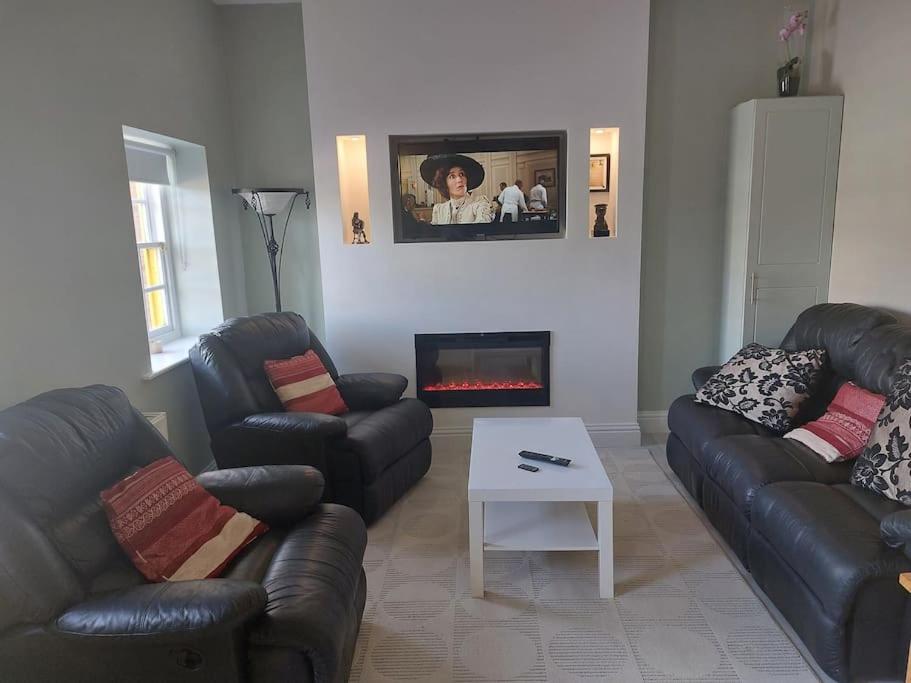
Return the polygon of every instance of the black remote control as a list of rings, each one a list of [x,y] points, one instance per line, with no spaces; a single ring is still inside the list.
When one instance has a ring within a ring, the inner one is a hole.
[[[541,453],[524,450],[519,452],[519,456],[523,458],[554,464],[566,467],[571,463],[570,459],[563,458]]]
[[[525,463],[522,463],[518,465],[518,469],[526,470],[527,471],[531,472],[535,472],[539,471],[539,468],[535,466],[529,465]]]

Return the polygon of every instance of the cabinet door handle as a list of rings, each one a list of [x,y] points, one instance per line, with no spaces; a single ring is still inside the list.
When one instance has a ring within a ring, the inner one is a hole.
[[[755,272],[751,273],[750,296],[750,304],[756,304],[758,291],[757,284],[757,276]]]

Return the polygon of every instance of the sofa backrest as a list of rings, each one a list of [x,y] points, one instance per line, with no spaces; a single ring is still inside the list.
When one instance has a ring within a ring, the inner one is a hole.
[[[98,494],[138,467],[173,453],[167,443],[117,388],[97,385],[78,389],[53,390],[0,412],[0,630],[15,624],[41,623],[72,603],[80,600],[109,565],[123,563],[123,553],[110,530]]]
[[[812,348],[825,348],[837,383],[849,380],[864,388],[883,395],[890,390],[892,376],[903,360],[911,357],[911,326],[897,323],[896,317],[880,309],[848,303],[814,305],[802,312],[780,345],[787,350],[800,350]]]
[[[209,432],[213,435],[226,426],[253,414],[282,411],[283,407],[270,384],[264,370],[264,361],[284,359],[303,354],[311,349],[320,357],[333,379],[338,376],[337,370],[320,342],[310,331],[303,317],[292,312],[262,314],[227,320],[209,333],[201,336],[198,343],[190,352],[190,359]]]

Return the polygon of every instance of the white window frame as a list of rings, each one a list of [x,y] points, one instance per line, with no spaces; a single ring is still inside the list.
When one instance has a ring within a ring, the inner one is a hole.
[[[137,263],[140,267],[139,274],[145,324],[149,341],[165,343],[181,338],[181,334],[177,291],[173,257],[176,232],[176,212],[174,204],[174,183],[176,160],[173,148],[125,137],[125,146],[132,147],[166,155],[169,185],[159,185],[148,183],[141,184],[157,187],[160,201],[156,207],[154,202],[145,202],[150,222],[160,217],[164,242],[136,242],[136,251]],[[146,287],[142,282],[141,265],[140,265],[142,248],[160,248],[163,262],[163,284]],[[169,325],[152,331],[148,329],[149,323],[148,312],[146,308],[146,295],[151,292],[163,290],[165,294]],[[143,200],[134,200],[131,195],[131,206]],[[133,226],[133,234],[135,240],[135,226]]]

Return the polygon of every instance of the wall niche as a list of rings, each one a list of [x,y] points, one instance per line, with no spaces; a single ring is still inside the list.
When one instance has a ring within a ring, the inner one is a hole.
[[[599,127],[590,129],[589,190],[589,216],[588,233],[590,238],[613,238],[617,236],[618,219],[617,210],[619,154],[619,127]]]
[[[340,200],[341,224],[344,245],[370,245],[373,240],[369,201],[366,147],[366,136],[362,134],[355,135],[350,134],[336,136]]]

